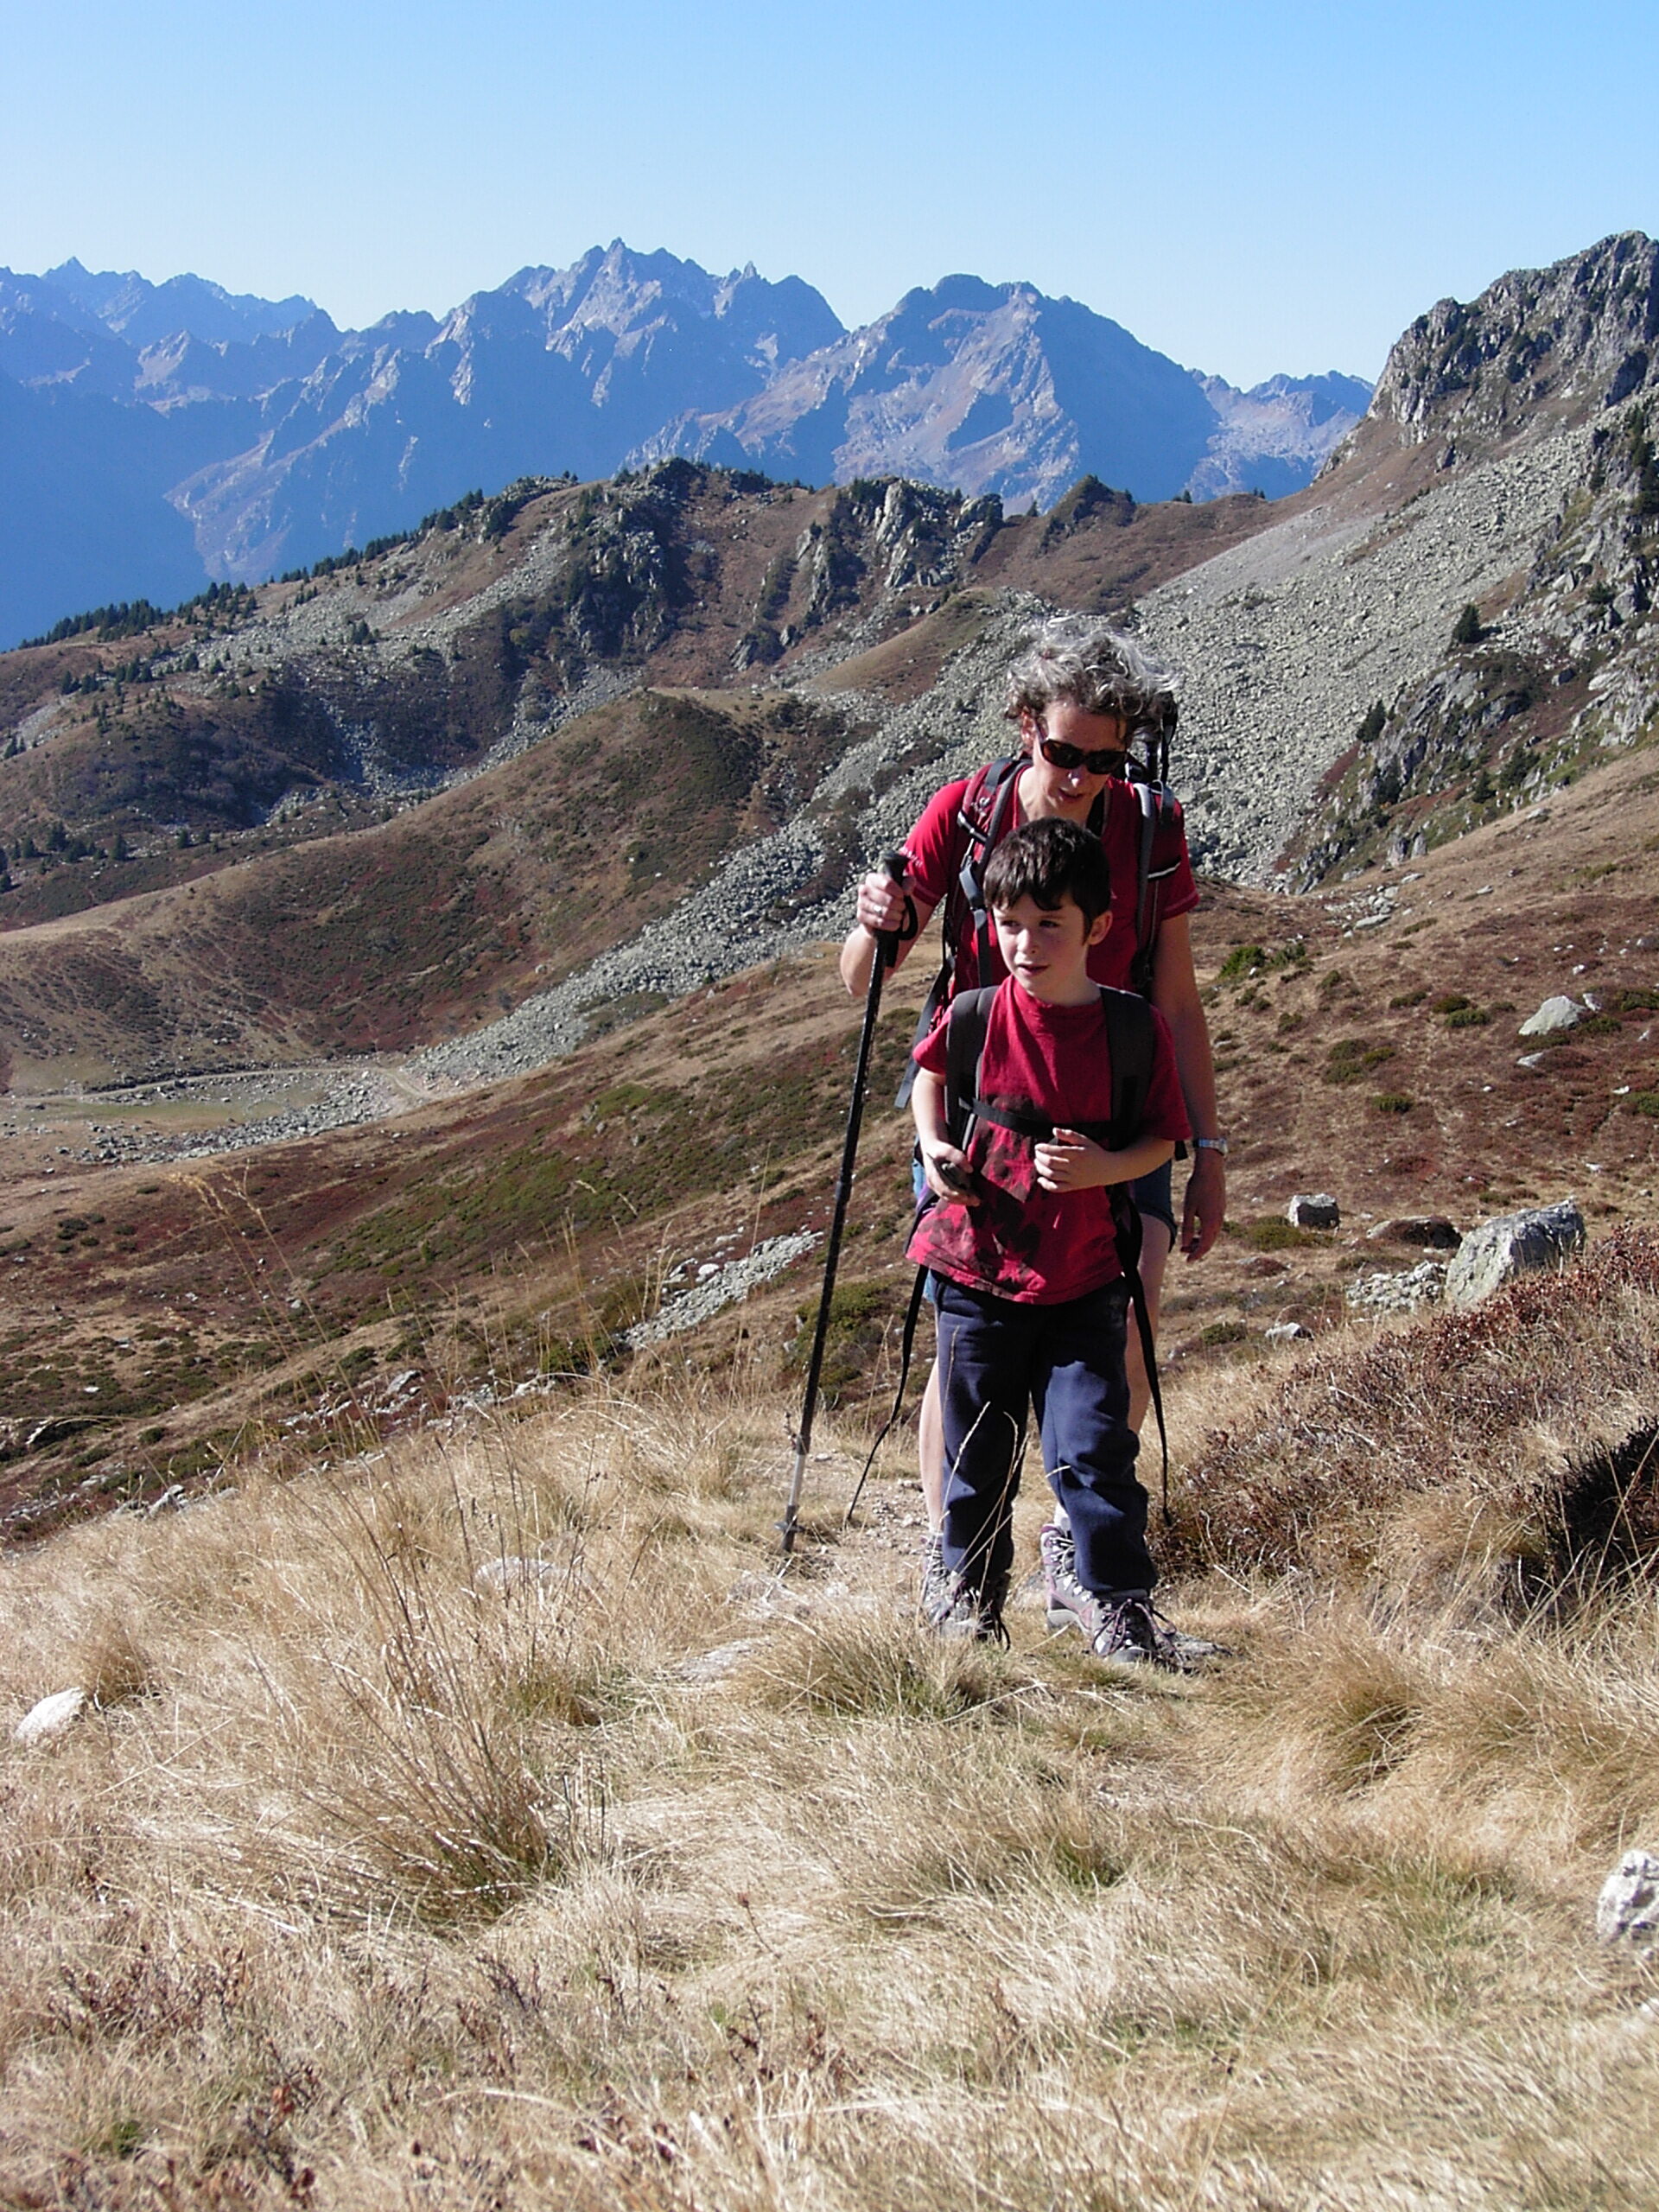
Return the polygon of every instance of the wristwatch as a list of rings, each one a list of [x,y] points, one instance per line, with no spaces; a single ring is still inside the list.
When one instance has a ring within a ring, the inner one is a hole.
[[[1229,1141],[1225,1136],[1197,1136],[1192,1141],[1195,1150],[1211,1150],[1224,1157],[1229,1154]]]

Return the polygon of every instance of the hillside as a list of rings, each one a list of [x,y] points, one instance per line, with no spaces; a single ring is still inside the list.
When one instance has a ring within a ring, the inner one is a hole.
[[[93,1096],[16,1096],[0,1139],[6,1199],[0,1249],[14,1318],[3,1343],[7,1480],[15,1527],[213,1470],[284,1423],[414,1414],[485,1385],[496,1391],[609,1354],[678,1270],[722,1269],[759,1243],[777,1253],[779,1283],[680,1340],[694,1366],[721,1367],[743,1330],[753,1357],[775,1374],[814,1275],[807,1239],[826,1221],[858,1017],[818,946],[671,1001],[644,991],[614,1000],[588,1041],[538,1071],[451,1096],[423,1061],[391,1056],[353,1075],[354,1126],[300,1134],[327,1070],[161,1085]],[[1659,950],[1649,887],[1659,831],[1659,775],[1641,758],[1614,763],[1534,813],[1316,900],[1213,886],[1197,936],[1234,1152],[1230,1232],[1211,1262],[1173,1279],[1165,1330],[1173,1372],[1261,1358],[1269,1324],[1341,1330],[1349,1281],[1414,1267],[1422,1254],[1385,1233],[1398,1217],[1440,1214],[1459,1226],[1517,1205],[1576,1194],[1593,1229],[1659,1221]],[[849,1287],[836,1388],[880,1396],[906,1283],[898,1250],[906,1211],[903,1126],[884,1110],[928,968],[918,954],[883,1014],[874,1095],[842,1281]],[[1544,996],[1591,993],[1604,1011],[1538,1049],[1516,1033]],[[1285,1200],[1310,1188],[1337,1192],[1349,1225],[1336,1237],[1286,1231]]]
[[[1138,588],[1262,525],[1261,501],[1144,507],[1085,483],[1046,520],[1004,520],[995,503],[887,482],[819,494],[676,461],[608,486],[524,486],[323,576],[195,602],[174,620],[118,622],[0,658],[0,830],[11,886],[0,898],[0,1048],[22,1081],[116,1078],[342,1050],[410,1049],[470,1028],[662,918],[720,862],[770,831],[793,841],[761,904],[801,942],[821,931],[856,857],[872,790],[911,789],[933,762],[1003,745],[992,664],[1031,594],[1121,609]],[[758,957],[763,916],[741,913],[694,966],[725,974]]]
[[[1469,305],[1443,302],[1397,340],[1366,419],[1312,487],[1278,505],[1271,529],[1141,602],[1147,629],[1186,673],[1193,829],[1212,866],[1307,885],[1360,860],[1405,857],[1535,800],[1611,753],[1650,740],[1659,695],[1652,609],[1659,494],[1652,435],[1659,384],[1659,246],[1630,232],[1542,270],[1511,272]]]
[[[1573,455],[1616,451],[1646,390],[1622,364],[1650,310],[1653,248],[1618,240],[1560,270],[1509,280],[1457,324],[1510,362],[1516,333],[1559,328],[1530,404],[1483,400],[1478,362],[1425,377],[1449,309],[1402,337],[1374,415],[1317,485],[1288,501],[1140,504],[1085,478],[1045,518],[894,480],[819,492],[678,460],[600,486],[537,480],[438,514],[410,537],[261,591],[216,592],[165,619],[139,608],[0,660],[0,835],[11,866],[0,916],[0,1040],[10,1101],[4,1263],[22,1306],[8,1349],[16,1507],[164,1482],[338,1395],[337,1364],[435,1396],[478,1381],[501,1347],[524,1374],[612,1341],[651,1306],[657,1276],[713,1239],[804,1237],[820,1222],[854,1020],[825,966],[853,871],[899,838],[938,782],[999,749],[998,675],[1046,605],[1087,605],[1142,624],[1184,671],[1177,766],[1200,856],[1224,861],[1198,933],[1236,1160],[1238,1244],[1176,1289],[1169,1313],[1177,1358],[1224,1359],[1274,1316],[1328,1327],[1365,1243],[1276,1249],[1271,1217],[1294,1189],[1334,1186],[1367,1228],[1426,1210],[1454,1220],[1570,1187],[1600,1220],[1651,1218],[1654,809],[1643,462],[1576,489]],[[1332,843],[1325,824],[1354,771],[1353,715],[1386,753],[1395,724],[1360,706],[1389,668],[1427,693],[1452,669],[1496,667],[1497,639],[1450,643],[1456,610],[1478,588],[1484,630],[1595,606],[1596,571],[1534,583],[1539,554],[1584,526],[1630,590],[1555,701],[1578,701],[1575,746],[1506,774],[1504,718],[1484,725],[1493,791],[1482,818],[1451,789],[1417,817],[1402,784],[1386,838]],[[1523,1058],[1516,1029],[1543,996],[1588,989],[1599,1006],[1561,1044]],[[897,1160],[868,1184],[867,1236],[896,1235]],[[893,1308],[889,1248],[859,1342],[871,1352]],[[896,1061],[918,963],[889,1020],[882,1052]]]
[[[1656,1955],[1593,1940],[1597,1891],[1630,1846],[1659,1847],[1653,1560],[1659,1512],[1659,785],[1648,502],[1655,249],[1621,239],[1414,325],[1354,439],[1293,499],[1141,504],[1085,476],[1044,517],[896,479],[815,492],[684,459],[592,485],[537,478],[286,583],[123,611],[0,660],[0,1701],[4,1702],[0,2199],[24,2209],[612,2207],[1140,2212],[1646,2212],[1655,2196]],[[1058,603],[1139,622],[1183,669],[1176,769],[1210,872],[1193,937],[1232,1148],[1226,1230],[1205,1263],[1172,1268],[1160,1333],[1174,1473],[1160,1603],[1219,1650],[1192,1675],[1129,1679],[1045,1630],[1033,1568],[1041,1484],[1021,1497],[1009,1650],[929,1643],[912,1613],[921,1511],[909,1430],[890,1440],[849,1522],[854,1479],[895,1383],[909,1213],[907,1123],[886,1107],[931,965],[925,944],[887,992],[796,1552],[777,1537],[860,1021],[833,969],[850,873],[899,836],[942,776],[997,749],[997,676],[1034,616]],[[1583,1258],[1458,1313],[1432,1305],[1424,1240],[1570,1195],[1588,1224]],[[1334,1194],[1339,1228],[1294,1228],[1288,1199]],[[102,315],[164,315],[143,289],[101,290]],[[74,1715],[29,1738],[18,1724],[60,1693]],[[1558,995],[1578,1018],[1543,1038],[1522,1025]],[[260,307],[207,299],[232,332]]]

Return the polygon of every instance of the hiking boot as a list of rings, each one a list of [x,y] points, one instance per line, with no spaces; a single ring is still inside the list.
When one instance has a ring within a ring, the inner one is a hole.
[[[1180,1671],[1182,1663],[1174,1633],[1155,1611],[1146,1592],[1121,1591],[1090,1599],[1099,1623],[1090,1640],[1091,1652],[1097,1657],[1134,1666],[1147,1666],[1166,1671]]]
[[[1102,1625],[1097,1600],[1082,1584],[1077,1576],[1075,1540],[1070,1529],[1050,1522],[1039,1530],[1039,1551],[1042,1567],[1046,1623],[1052,1630],[1076,1626],[1090,1640]]]
[[[950,1577],[944,1565],[942,1531],[931,1529],[925,1538],[922,1548],[920,1586],[918,1605],[924,1619],[931,1619],[941,1603],[948,1605],[950,1592]]]
[[[951,1581],[944,1573],[941,1560],[941,1586],[935,1599],[924,1606],[923,1618],[926,1626],[943,1638],[999,1643],[1007,1648],[1010,1639],[1002,1618],[1001,1592],[976,1591],[963,1580]]]

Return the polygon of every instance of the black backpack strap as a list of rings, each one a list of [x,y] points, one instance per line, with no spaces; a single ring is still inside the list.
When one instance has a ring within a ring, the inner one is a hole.
[[[912,1049],[893,1100],[894,1109],[902,1111],[910,1103],[917,1071],[913,1055],[915,1047],[923,1042],[931,1033],[939,1017],[939,1011],[947,1000],[954,969],[954,958],[948,953],[932,983],[920,1013],[912,1042]]]
[[[990,764],[971,778],[958,810],[957,828],[964,835],[963,858],[941,902],[942,962],[924,1004],[912,1039],[912,1052],[931,1032],[950,997],[964,926],[974,931],[983,978],[990,941],[989,925],[982,898],[984,861],[1004,834],[1024,756],[1020,754]],[[908,1059],[893,1101],[895,1110],[907,1107],[914,1086],[914,1058]]]
[[[1122,1150],[1136,1140],[1144,1122],[1153,1073],[1155,1043],[1155,1021],[1147,1000],[1137,995],[1102,987],[1101,995],[1112,1075],[1111,1121],[1108,1149]]]
[[[1154,1338],[1140,1262],[1143,1235],[1141,1219],[1128,1184],[1113,1187],[1112,1209],[1120,1267],[1127,1283],[1160,1438],[1161,1469],[1160,1497],[1161,1516],[1166,1526],[1171,1522],[1167,1436],[1156,1357]]]
[[[966,794],[957,818],[967,833],[967,843],[957,884],[976,942],[978,978],[982,984],[989,975],[993,944],[989,918],[983,898],[984,863],[1007,832],[1020,776],[1027,763],[1024,754],[1007,757],[980,773],[977,791]]]
[[[984,1045],[989,1010],[998,986],[989,985],[959,995],[950,1004],[946,1038],[945,1109],[947,1129],[953,1144],[965,1150],[977,1106],[979,1068]]]

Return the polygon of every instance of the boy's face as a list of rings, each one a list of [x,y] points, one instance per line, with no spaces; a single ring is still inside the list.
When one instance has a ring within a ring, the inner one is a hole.
[[[1090,923],[1073,900],[1066,897],[1057,908],[1045,907],[1028,894],[1011,906],[995,907],[992,917],[1002,961],[1018,985],[1040,1001],[1060,1004],[1084,1002],[1096,990],[1086,971],[1089,950],[1108,933],[1110,914],[1103,913]]]

